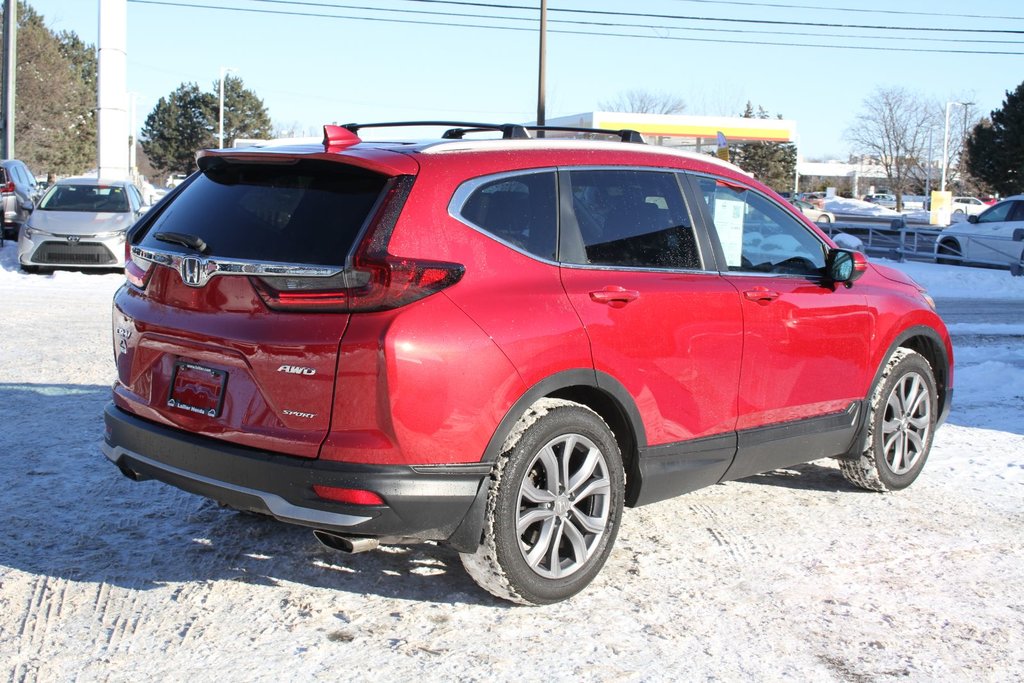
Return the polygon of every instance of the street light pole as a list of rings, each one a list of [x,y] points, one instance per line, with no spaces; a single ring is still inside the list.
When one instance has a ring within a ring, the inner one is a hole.
[[[945,115],[942,162],[940,190],[945,192],[947,176],[949,136],[949,126],[950,110],[953,105],[963,106],[965,109],[965,119],[967,114],[966,107],[970,106],[974,102],[947,102],[945,106]]]
[[[224,106],[224,80],[227,73],[233,72],[237,72],[236,68],[220,66],[219,91],[219,121],[218,148],[223,150],[224,144],[224,126],[223,122]],[[947,125],[948,123],[948,108],[947,110]]]

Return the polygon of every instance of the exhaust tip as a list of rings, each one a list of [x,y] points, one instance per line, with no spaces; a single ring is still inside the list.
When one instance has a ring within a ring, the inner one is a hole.
[[[142,481],[142,477],[138,473],[124,465],[118,464],[118,468],[124,476],[134,481]]]
[[[350,554],[365,552],[376,549],[379,545],[379,540],[375,538],[345,536],[322,530],[314,530],[314,535],[319,542],[326,547],[344,552]]]

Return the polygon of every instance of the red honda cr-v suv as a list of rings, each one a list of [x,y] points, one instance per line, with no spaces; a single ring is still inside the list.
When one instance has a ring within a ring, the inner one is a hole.
[[[106,416],[105,454],[131,479],[157,479],[232,506],[312,528],[323,543],[348,551],[427,540],[445,541],[459,551],[472,578],[497,596],[524,603],[549,603],[584,589],[602,567],[616,538],[623,507],[647,504],[718,482],[824,457],[838,457],[843,475],[859,486],[884,491],[907,487],[918,475],[952,399],[952,350],[947,332],[926,294],[911,279],[834,244],[768,188],[718,159],[646,146],[630,130],[616,133],[623,141],[532,139],[523,126],[454,125],[440,141],[363,143],[355,133],[366,126],[326,127],[323,144],[200,152],[199,169],[140,221],[129,238],[125,283],[113,301],[113,338],[118,377]],[[504,139],[463,139],[483,129],[498,130]]]

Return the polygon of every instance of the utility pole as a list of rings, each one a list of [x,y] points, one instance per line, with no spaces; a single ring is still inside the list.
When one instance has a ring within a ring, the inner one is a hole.
[[[15,157],[15,102],[17,23],[17,0],[4,0],[4,14],[3,35],[4,53],[2,73],[2,105],[3,109],[2,122],[2,148],[0,152],[3,159],[9,159]]]
[[[546,60],[546,20],[547,0],[541,0],[540,13],[539,67],[538,86],[537,117],[537,125],[541,126],[545,125],[545,92],[546,86],[545,82]],[[538,137],[544,137],[544,131],[538,131]]]
[[[129,179],[127,148],[130,140],[128,109],[126,49],[127,37],[127,0],[99,0],[97,130],[98,173],[100,178],[114,180]]]

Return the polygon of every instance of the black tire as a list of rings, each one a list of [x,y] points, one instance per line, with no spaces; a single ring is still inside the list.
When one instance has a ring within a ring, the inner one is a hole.
[[[623,507],[624,475],[619,447],[609,427],[599,415],[583,405],[563,400],[541,399],[526,412],[506,440],[504,452],[492,474],[482,545],[473,553],[462,553],[462,562],[468,573],[480,586],[497,597],[523,604],[548,604],[567,599],[587,587],[605,563],[617,535]]]
[[[954,240],[945,240],[938,243],[936,250],[936,263],[947,265],[961,265],[963,262],[961,249],[959,243]]]
[[[848,482],[865,489],[879,491],[903,490],[915,481],[928,458],[934,434],[937,415],[937,391],[933,370],[925,358],[913,350],[901,347],[896,350],[890,358],[870,397],[868,435],[863,453],[857,458],[840,460],[840,469]]]

